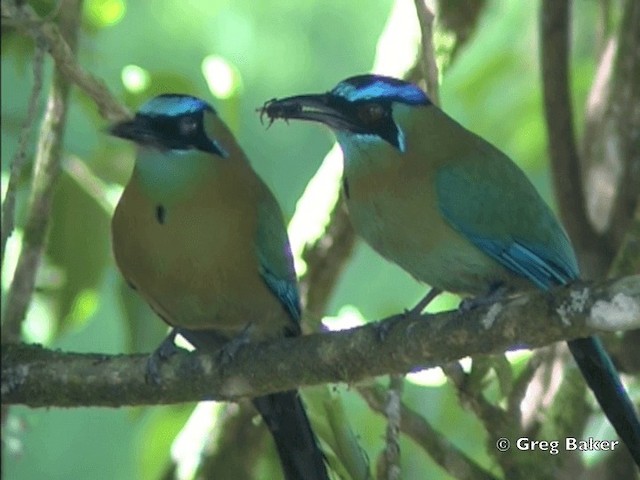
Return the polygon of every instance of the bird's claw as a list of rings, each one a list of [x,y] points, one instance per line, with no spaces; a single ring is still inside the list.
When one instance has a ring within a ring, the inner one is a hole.
[[[438,288],[432,287],[427,293],[413,308],[409,309],[405,309],[403,313],[403,318],[418,318],[426,308],[442,291]]]
[[[150,355],[147,360],[145,378],[148,383],[159,385],[161,382],[160,368],[163,363],[180,350],[175,344],[175,338],[178,332],[174,327],[170,333],[154,351]]]
[[[458,307],[459,313],[465,314],[477,308],[490,305],[504,298],[508,294],[509,290],[506,286],[500,285],[490,290],[487,295],[482,295],[471,298],[466,298],[461,301]]]
[[[441,293],[442,290],[432,287],[427,293],[415,306],[410,309],[404,309],[403,313],[397,316],[393,317],[381,322],[377,326],[377,336],[379,341],[384,341],[393,327],[401,320],[409,318],[416,318],[420,317],[425,308],[430,304],[433,299]]]
[[[407,313],[406,309],[402,314],[389,318],[376,324],[376,332],[378,341],[381,342],[385,341],[388,336],[390,332],[399,321],[406,318]]]
[[[237,336],[233,338],[224,345],[222,347],[219,352],[219,360],[222,367],[226,366],[234,359],[236,354],[242,347],[250,342],[251,324],[248,324]]]

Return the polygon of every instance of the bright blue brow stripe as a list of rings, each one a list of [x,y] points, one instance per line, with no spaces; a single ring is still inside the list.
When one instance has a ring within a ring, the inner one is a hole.
[[[353,101],[369,99],[388,99],[394,101],[400,101],[411,104],[425,104],[429,103],[428,97],[420,88],[412,84],[396,85],[391,85],[381,80],[377,80],[370,84],[365,86],[361,86],[357,88],[348,83],[340,83],[333,89],[332,93],[341,96],[349,101]]]
[[[139,113],[149,115],[179,116],[184,114],[193,113],[211,108],[206,102],[198,98],[189,96],[182,96],[169,95],[165,96],[158,96],[148,101],[139,108]]]

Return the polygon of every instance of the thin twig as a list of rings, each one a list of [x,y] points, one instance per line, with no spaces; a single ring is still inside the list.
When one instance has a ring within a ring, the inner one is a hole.
[[[447,437],[433,428],[421,415],[410,408],[402,402],[400,408],[400,430],[424,450],[439,465],[455,478],[470,480],[496,480],[494,476],[484,470],[455,445],[450,442]],[[385,390],[380,386],[360,386],[356,389],[374,412],[385,414]]]
[[[72,154],[67,154],[63,162],[62,167],[65,173],[106,213],[109,217],[113,214],[114,206],[107,193],[108,188],[107,183],[94,173],[88,165],[80,158]]]
[[[67,105],[70,85],[64,73],[56,68],[54,75],[39,136],[32,181],[32,187],[24,233],[23,246],[12,282],[7,295],[3,319],[2,342],[15,342],[20,338],[21,327],[33,294],[36,275],[44,247],[56,180],[60,171],[62,142],[66,123]],[[78,0],[60,14],[62,29],[68,35],[69,52],[75,51],[82,1]]]
[[[0,263],[4,269],[4,259],[6,244],[14,229],[16,200],[16,194],[19,182],[22,175],[27,156],[27,147],[36,118],[37,109],[42,90],[45,46],[41,36],[36,36],[35,41],[35,50],[33,60],[33,84],[29,100],[25,119],[19,135],[18,145],[12,161],[5,199],[2,208],[2,225],[0,255]]]
[[[387,420],[385,440],[385,449],[381,454],[378,463],[377,474],[377,478],[381,480],[397,480],[401,478],[400,454],[400,437],[402,415],[401,408],[401,398],[404,385],[404,376],[400,375],[391,375],[389,381],[389,386],[386,392],[386,397],[384,409],[384,414]]]
[[[468,389],[467,376],[459,362],[452,362],[441,367],[448,379],[456,388],[456,392],[462,405],[471,408],[477,416],[484,424],[487,431],[492,432],[495,430],[500,430],[505,431],[504,425],[507,420],[500,409],[494,406],[482,395],[478,395],[477,391]]]
[[[61,33],[65,29],[60,29],[56,24],[44,20],[27,4],[18,5],[7,0],[1,0],[3,21],[10,21],[12,25],[33,37],[41,37],[46,41],[48,50],[61,74],[70,82],[75,84],[91,98],[95,103],[101,116],[110,121],[119,121],[130,117],[131,113],[114,97],[104,83],[96,77],[85,71],[76,61],[73,49]],[[72,5],[66,5],[60,11],[59,15],[64,17],[64,12],[72,8]],[[73,4],[72,0],[66,3]]]

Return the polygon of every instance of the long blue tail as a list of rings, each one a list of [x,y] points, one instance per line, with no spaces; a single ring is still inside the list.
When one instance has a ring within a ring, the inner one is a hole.
[[[640,467],[640,424],[637,413],[620,380],[617,371],[599,339],[595,337],[590,337],[572,340],[567,342],[568,346],[586,381],[599,403],[607,417],[619,436],[626,445],[636,464]]]
[[[457,227],[478,247],[510,271],[526,278],[543,291],[547,291],[555,286],[564,285],[579,277],[578,265],[569,240],[559,226],[556,225],[556,243],[548,245],[531,242],[503,242],[479,236],[472,230],[464,229],[458,225]],[[632,403],[621,382],[617,371],[599,339],[595,337],[587,337],[566,342],[586,381],[613,427],[627,447],[636,464],[640,467],[640,421]],[[553,223],[553,216],[549,210],[547,221]]]

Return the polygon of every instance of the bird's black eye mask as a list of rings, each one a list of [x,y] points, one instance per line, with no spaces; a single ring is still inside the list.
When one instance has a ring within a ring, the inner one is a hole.
[[[215,154],[222,157],[227,157],[226,153],[220,148],[216,142],[209,138],[204,129],[204,110],[194,112],[176,116],[169,116],[163,115],[151,116],[137,114],[136,119],[149,124],[149,129],[153,134],[153,143],[156,147],[167,150],[181,150],[185,151],[194,149],[209,153]]]
[[[204,115],[206,108],[182,113],[178,115],[169,115],[138,112],[133,120],[127,120],[113,125],[109,130],[112,135],[135,142],[135,143],[163,151],[167,150],[180,151],[198,150],[224,158],[228,157],[228,153],[206,134],[204,127]],[[210,114],[215,114],[212,109]]]
[[[393,118],[391,101],[378,101],[362,100],[353,103],[345,102],[348,105],[349,115],[355,125],[358,125],[358,129],[353,131],[357,133],[376,135],[389,143],[398,149],[401,149],[400,132]]]

